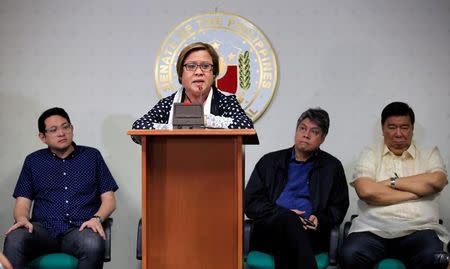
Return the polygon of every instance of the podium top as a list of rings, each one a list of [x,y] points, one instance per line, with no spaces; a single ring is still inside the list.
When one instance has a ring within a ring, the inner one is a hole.
[[[142,129],[134,129],[127,132],[128,135],[137,136],[243,136],[244,140],[244,144],[259,144],[259,140],[256,131],[253,129],[184,129],[164,130]]]

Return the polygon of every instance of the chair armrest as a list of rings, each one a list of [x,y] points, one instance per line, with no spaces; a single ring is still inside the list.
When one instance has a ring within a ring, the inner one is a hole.
[[[244,259],[245,261],[249,252],[249,245],[251,233],[253,226],[253,220],[249,219],[246,219],[244,222],[244,243],[243,247],[244,255]]]
[[[136,259],[141,260],[142,260],[142,219],[140,219],[138,225],[137,239],[136,254]]]
[[[329,257],[329,264],[332,266],[336,266],[337,264],[338,257],[338,253],[340,234],[339,236],[340,227],[339,225],[335,225],[330,231],[330,242],[328,255]]]
[[[355,218],[359,215],[354,214],[352,215],[351,216],[351,217],[349,221],[345,222],[343,230],[343,240],[341,241],[345,241],[346,237],[348,236],[349,230],[351,226],[351,224],[354,218]]]
[[[104,258],[104,262],[108,262],[111,261],[111,228],[113,223],[113,219],[109,217],[102,223],[106,238],[105,243],[105,249]]]
[[[346,221],[348,222],[345,222],[343,230],[343,240],[344,242],[347,236],[348,236],[349,230],[351,226],[351,221]]]

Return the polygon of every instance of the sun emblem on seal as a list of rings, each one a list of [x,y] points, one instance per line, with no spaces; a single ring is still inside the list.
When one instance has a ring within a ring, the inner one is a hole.
[[[155,80],[157,92],[161,97],[165,97],[177,91],[181,86],[178,81],[176,70],[176,63],[179,53],[185,46],[198,41],[208,43],[214,47],[220,56],[220,73],[216,79],[216,85],[220,90],[234,94],[247,114],[254,122],[264,113],[270,102],[277,86],[277,61],[276,56],[270,43],[263,33],[252,23],[240,16],[226,13],[215,12],[202,14],[188,18],[173,29],[164,41],[158,54],[155,67]]]

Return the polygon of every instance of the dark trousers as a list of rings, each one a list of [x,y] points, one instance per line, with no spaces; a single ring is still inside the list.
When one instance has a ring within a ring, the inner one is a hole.
[[[392,239],[386,239],[378,236],[370,232],[358,232],[349,234],[345,240],[342,248],[341,257],[341,262],[344,268],[349,269],[371,269],[381,260],[387,258],[393,258],[401,260],[408,269],[440,269],[444,265],[433,265],[434,260],[432,256],[436,253],[442,252],[443,248],[443,243],[438,237],[435,231],[431,230],[418,231],[406,236]]]
[[[4,244],[4,255],[9,259],[14,269],[20,269],[27,268],[27,264],[36,257],[46,254],[60,252],[70,254],[78,259],[78,268],[83,269],[87,269],[102,268],[104,255],[105,243],[103,239],[89,228],[86,228],[81,232],[76,228],[69,229],[67,232],[57,238],[52,237],[44,227],[40,223],[32,222],[33,226],[33,232],[29,233],[27,229],[21,228],[17,229],[7,235]]]
[[[320,245],[321,240],[318,232],[308,231],[304,230],[301,222],[298,216],[294,213],[290,211],[274,216],[272,216],[262,220],[254,221],[250,243],[250,250],[256,250],[274,255],[276,269],[313,269],[317,268],[314,254],[328,248]]]

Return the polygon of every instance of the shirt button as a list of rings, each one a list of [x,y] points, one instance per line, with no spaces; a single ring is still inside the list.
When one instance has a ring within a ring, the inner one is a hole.
[[[64,202],[69,203],[69,201],[67,200]]]
[[[69,216],[69,213],[66,213],[66,216]]]
[[[66,190],[69,188],[66,186],[63,188]]]
[[[66,174],[66,172],[63,172],[64,177]]]
[[[69,223],[72,223],[72,221],[69,221]]]

